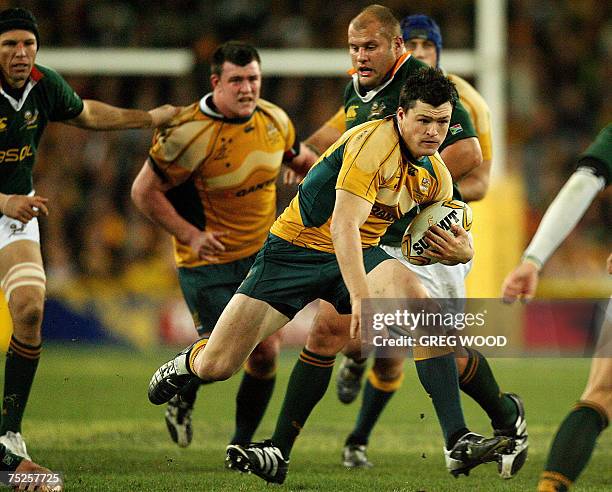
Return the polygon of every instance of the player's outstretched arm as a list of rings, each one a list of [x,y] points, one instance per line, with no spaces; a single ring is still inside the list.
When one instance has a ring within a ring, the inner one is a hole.
[[[584,214],[597,194],[604,186],[604,180],[587,168],[579,168],[568,180],[547,210],[530,244],[524,254],[524,260],[521,265],[508,275],[502,285],[502,298],[507,302],[514,302],[518,297],[529,301],[534,295],[537,287],[539,270],[557,248],[569,234]]]
[[[133,128],[154,128],[167,125],[176,114],[180,111],[180,107],[175,107],[171,105],[164,105],[148,111],[120,108],[98,101],[85,98],[83,110],[78,116],[65,122],[79,127],[94,130],[117,130]]]

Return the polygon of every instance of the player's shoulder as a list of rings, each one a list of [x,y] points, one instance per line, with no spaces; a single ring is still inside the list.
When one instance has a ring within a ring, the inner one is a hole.
[[[356,126],[347,131],[340,140],[344,140],[346,146],[359,152],[363,150],[367,151],[368,155],[374,154],[379,155],[389,154],[399,143],[399,139],[394,124],[393,115],[385,118],[366,122]]]
[[[461,99],[464,101],[468,101],[469,105],[476,105],[479,107],[483,107],[488,109],[488,105],[480,93],[467,81],[461,77],[455,74],[447,74],[448,78],[453,82]]]
[[[420,69],[428,67],[428,65],[414,57],[411,53],[406,53],[398,60],[398,64],[396,67],[396,72],[402,76],[402,78],[406,78],[414,73]]]
[[[277,123],[284,126],[288,126],[290,119],[286,112],[279,106],[269,101],[259,98],[257,105],[257,109],[273,120]]]
[[[45,84],[64,84],[66,83],[63,77],[54,69],[50,67],[43,65],[39,64],[35,64],[32,70],[31,75],[32,79],[37,82],[41,82]]]
[[[171,120],[167,127],[156,131],[154,137],[154,147],[183,148],[191,144],[196,138],[200,140],[208,136],[212,139],[213,130],[216,122],[201,111],[199,101],[182,108],[178,114]]]

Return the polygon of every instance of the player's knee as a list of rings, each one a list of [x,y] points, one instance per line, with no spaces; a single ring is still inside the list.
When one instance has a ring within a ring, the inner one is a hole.
[[[195,375],[206,381],[221,381],[229,379],[238,369],[226,361],[216,359],[218,360],[212,360],[196,361],[193,368]]]
[[[270,343],[261,342],[254,350],[249,357],[246,364],[245,369],[248,373],[255,377],[262,378],[267,378],[272,376],[276,372],[277,358],[280,350],[279,343],[274,342]]]
[[[455,361],[457,369],[458,375],[463,375],[467,367],[469,358],[457,357],[455,357]]]
[[[9,302],[9,306],[14,327],[16,332],[23,332],[22,337],[27,337],[27,334],[35,335],[39,333],[43,317],[44,301],[44,292],[40,289],[25,286],[18,288],[13,291]]]
[[[316,323],[314,327],[309,334],[306,345],[307,349],[313,352],[321,355],[330,356],[337,354],[346,344],[349,338],[348,331],[340,329],[333,323],[328,323],[323,320]]]

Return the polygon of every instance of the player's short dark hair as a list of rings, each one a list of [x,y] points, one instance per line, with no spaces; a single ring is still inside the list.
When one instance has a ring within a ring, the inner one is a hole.
[[[36,19],[32,13],[28,10],[20,8],[9,8],[4,10],[0,11],[0,34],[12,30],[25,30],[33,33],[37,42],[37,50],[40,46],[40,40],[38,26]]]
[[[400,92],[399,105],[406,111],[414,106],[418,100],[431,105],[437,107],[449,101],[454,109],[458,100],[458,94],[454,84],[440,69],[429,67],[423,67],[407,78]]]
[[[229,41],[219,46],[212,55],[211,64],[211,72],[217,75],[221,75],[222,71],[222,67],[225,62],[229,62],[239,66],[245,66],[253,61],[261,62],[260,57],[256,49],[251,45],[247,43],[239,41]]]

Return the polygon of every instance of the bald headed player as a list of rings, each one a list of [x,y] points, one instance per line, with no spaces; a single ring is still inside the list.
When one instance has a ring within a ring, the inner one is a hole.
[[[459,373],[460,389],[477,401],[487,413],[496,434],[509,435],[515,439],[515,446],[512,452],[501,456],[498,464],[500,475],[504,478],[512,478],[519,470],[527,458],[528,440],[523,404],[518,395],[501,392],[485,357],[475,349],[458,347],[455,352]],[[346,439],[341,461],[347,468],[372,466],[366,453],[370,435],[383,410],[402,382],[402,361],[398,360],[395,364],[389,359],[376,358],[367,378],[360,410],[354,428]],[[492,152],[490,117],[487,103],[470,84],[456,75],[447,75],[457,87],[460,99],[468,110],[477,130],[478,138],[483,154],[483,163],[455,181],[454,198],[467,202],[482,199],[488,189]],[[423,266],[414,266],[404,259],[401,250],[401,243],[404,230],[415,214],[409,214],[391,226],[382,240],[383,248],[418,276],[433,298],[466,298],[464,280],[471,268],[471,263],[451,266],[440,263]],[[405,17],[401,23],[405,46],[415,58],[430,66],[439,67],[442,44],[442,37],[437,22],[425,15],[418,14]],[[359,392],[366,361],[362,358],[361,347],[357,344],[344,350],[348,358],[344,360],[337,377],[338,397],[345,403],[353,402]],[[453,176],[461,165],[461,156],[454,154],[446,163]]]

